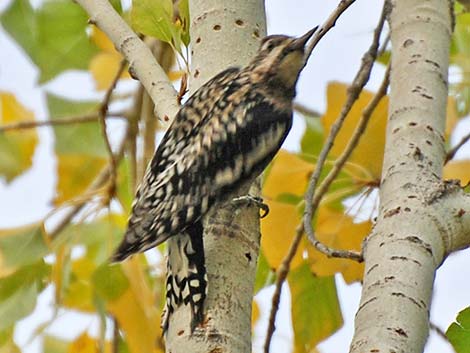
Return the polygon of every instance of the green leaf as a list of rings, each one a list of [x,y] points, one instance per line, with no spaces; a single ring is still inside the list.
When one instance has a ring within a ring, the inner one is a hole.
[[[6,269],[19,267],[32,264],[43,258],[49,252],[49,248],[46,242],[46,234],[42,224],[36,224],[23,227],[0,230],[0,268]]]
[[[151,0],[134,0],[131,12],[131,19],[134,29],[144,34],[155,37],[167,43],[172,43],[173,33],[173,4],[171,0],[161,0],[157,1]]]
[[[262,289],[267,286],[274,282],[275,275],[272,269],[271,269],[267,260],[263,253],[261,249],[258,259],[257,270],[255,280],[255,285],[254,292],[255,294]]]
[[[37,297],[44,287],[44,282],[50,271],[50,267],[41,260],[31,265],[25,266],[7,277],[0,279],[0,316],[3,320],[0,320],[0,331],[7,329],[15,324],[20,319],[30,314],[34,309]]]
[[[391,51],[387,50],[386,50],[378,57],[377,57],[376,61],[386,66],[387,65],[389,64],[391,57]]]
[[[455,322],[450,325],[446,333],[446,335],[457,353],[470,353],[470,307],[469,307],[459,312]]]
[[[96,47],[89,39],[86,32],[88,17],[78,4],[67,0],[53,0],[45,1],[39,9],[34,10],[28,0],[14,0],[10,6],[0,17],[0,21],[5,29],[22,48],[38,67],[40,71],[39,82],[44,83],[66,70],[73,69],[87,69],[89,60],[98,51]]]
[[[75,197],[83,193],[89,186],[105,165],[107,160],[107,152],[101,131],[101,125],[97,122],[82,123],[63,126],[54,126],[55,142],[55,150],[57,157],[57,169],[58,183],[56,189],[56,196],[54,200],[54,204],[58,205]],[[48,93],[47,100],[51,120],[56,120],[68,116],[74,116],[96,112],[97,106],[97,102],[80,102],[68,100]]]
[[[20,349],[19,348],[15,343],[13,339],[13,328],[9,328],[0,332],[0,353],[21,353]]]
[[[185,46],[188,46],[190,42],[190,34],[189,30],[190,24],[189,1],[187,0],[179,0],[178,5],[179,17],[181,22],[182,28],[181,39]]]
[[[115,10],[120,14],[124,13],[123,12],[121,1],[122,0],[109,0],[109,1]]]
[[[121,266],[105,264],[97,268],[93,275],[92,280],[95,290],[105,300],[109,301],[115,300],[121,296],[126,290],[129,286],[129,282],[127,278],[123,272]]]
[[[84,154],[94,156],[107,157],[107,151],[102,137],[100,124],[97,122],[70,124],[63,126],[54,126],[55,140],[55,149],[57,153],[64,154]],[[81,102],[64,99],[65,98],[50,94],[47,94],[47,104],[49,111],[51,120],[59,120],[64,117],[77,116],[84,114],[89,114],[97,111],[98,107],[98,102],[92,101]]]
[[[131,210],[131,205],[134,198],[134,193],[131,189],[130,173],[129,158],[124,158],[121,162],[118,169],[117,192],[117,196],[124,210],[124,214],[129,214]]]
[[[54,244],[54,249],[64,244],[73,245],[84,245],[87,249],[87,257],[94,260],[97,263],[102,263],[107,260],[121,239],[124,231],[124,216],[120,216],[112,214],[107,215],[90,223],[71,224],[62,231],[61,235]]]
[[[319,154],[323,145],[324,133],[322,125],[320,119],[316,118],[309,118],[305,118],[306,125],[306,129],[301,141],[301,149],[303,153],[311,156],[318,157]]]
[[[343,321],[336,291],[335,281],[333,276],[327,277],[316,277],[310,270],[308,264],[304,263],[291,272],[288,277],[288,281],[291,292],[292,321],[293,325],[295,341],[295,352],[298,353],[312,351],[320,341],[331,335],[342,326]]]

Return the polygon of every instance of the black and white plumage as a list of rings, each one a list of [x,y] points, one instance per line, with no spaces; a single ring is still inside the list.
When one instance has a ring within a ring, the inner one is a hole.
[[[208,287],[205,266],[202,219],[212,208],[230,200],[242,186],[247,186],[263,171],[279,149],[292,126],[292,102],[295,95],[295,86],[300,72],[304,65],[304,46],[316,29],[299,38],[278,35],[265,37],[256,56],[245,68],[230,68],[218,74],[198,89],[180,109],[159,145],[137,192],[124,238],[111,260],[120,261],[135,253],[141,252],[158,245],[170,238],[168,259],[166,316],[163,321],[163,329],[167,328],[168,318],[179,305],[190,303],[193,315],[191,325],[192,331],[203,319],[203,306]]]

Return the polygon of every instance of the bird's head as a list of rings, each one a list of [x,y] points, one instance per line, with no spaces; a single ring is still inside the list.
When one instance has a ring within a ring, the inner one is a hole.
[[[255,83],[266,84],[272,87],[276,87],[283,90],[295,92],[295,86],[300,73],[305,64],[305,59],[304,55],[305,45],[315,32],[317,28],[317,26],[300,37],[296,38],[283,35],[274,35],[268,36],[262,39],[258,53],[248,66],[252,74],[252,81]]]

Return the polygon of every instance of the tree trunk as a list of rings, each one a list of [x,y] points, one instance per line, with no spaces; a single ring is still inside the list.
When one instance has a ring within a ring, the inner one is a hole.
[[[392,51],[391,91],[386,144],[380,191],[380,206],[376,226],[364,246],[365,269],[363,291],[355,323],[355,333],[350,352],[392,352],[415,353],[422,352],[428,335],[429,312],[435,271],[447,254],[468,243],[469,219],[462,210],[468,209],[469,201],[457,184],[441,180],[445,153],[444,136],[445,118],[448,89],[447,77],[453,6],[452,1],[432,0],[393,0],[389,2]]]
[[[233,206],[228,205],[218,211],[205,221],[204,244],[208,277],[208,296],[205,303],[206,318],[204,328],[197,328],[192,335],[189,330],[190,314],[189,306],[182,306],[176,310],[170,319],[166,340],[166,351],[174,353],[201,352],[217,352],[246,353],[251,352],[251,309],[255,276],[260,243],[259,222],[259,210],[253,207],[239,209],[234,212]],[[246,64],[253,56],[257,50],[259,41],[266,33],[264,2],[260,0],[237,1],[227,0],[192,0],[190,4],[191,28],[191,70],[190,91],[194,92],[198,87],[219,72],[230,66],[240,66]],[[255,185],[250,192],[254,194],[259,193],[259,188]]]

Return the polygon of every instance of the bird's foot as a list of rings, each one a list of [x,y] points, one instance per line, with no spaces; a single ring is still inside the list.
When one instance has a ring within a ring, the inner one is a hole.
[[[236,206],[243,205],[248,205],[246,206],[252,205],[256,206],[261,210],[263,211],[263,214],[259,217],[262,218],[266,217],[269,213],[269,206],[262,201],[264,200],[260,197],[256,197],[251,195],[243,195],[245,196],[240,196],[232,199],[232,204]]]

